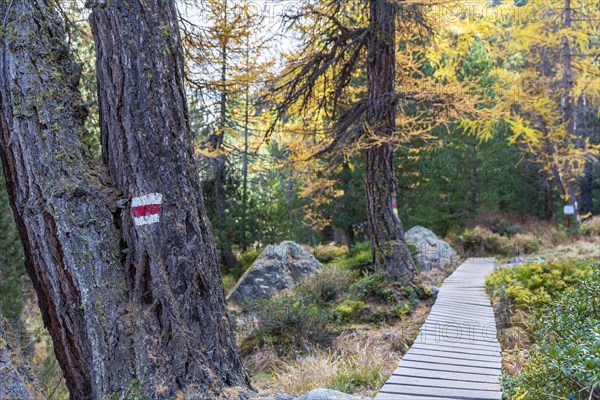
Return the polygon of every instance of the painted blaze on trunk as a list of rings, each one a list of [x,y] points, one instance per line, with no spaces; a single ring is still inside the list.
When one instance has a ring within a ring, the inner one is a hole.
[[[395,7],[387,0],[370,0],[370,33],[368,41],[368,104],[367,115],[368,127],[367,136],[373,138],[372,145],[365,150],[366,162],[366,175],[365,180],[367,211],[373,258],[375,268],[393,280],[408,284],[413,282],[416,269],[409,250],[404,239],[404,231],[400,220],[393,210],[396,199],[396,182],[393,165],[393,144],[384,140],[393,136],[395,129],[395,110],[396,106],[395,95]]]
[[[184,87],[182,50],[174,1],[129,2],[114,0],[106,6],[94,6],[90,18],[96,45],[100,119],[104,160],[119,190],[130,198],[152,194],[162,202],[154,211],[160,212],[160,222],[136,226],[135,215],[126,211],[121,214],[122,235],[128,249],[124,262],[133,303],[136,359],[136,373],[147,390],[156,393],[155,398],[174,398],[178,390],[184,390],[190,398],[208,398],[218,395],[223,386],[249,385],[236,348],[227,313],[213,236],[207,219],[194,157],[194,140],[190,127]]]

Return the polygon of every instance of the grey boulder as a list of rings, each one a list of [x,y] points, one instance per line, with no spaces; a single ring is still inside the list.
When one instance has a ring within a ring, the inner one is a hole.
[[[458,254],[450,245],[437,237],[434,232],[421,226],[415,226],[408,230],[405,234],[406,241],[411,242],[416,246],[419,251],[417,258],[421,264],[422,270],[428,271],[434,269],[441,269],[453,263],[458,260]]]
[[[314,389],[298,398],[297,400],[372,400],[367,397],[363,397],[355,396],[343,393],[335,390],[318,388],[319,389]]]
[[[284,289],[291,287],[302,278],[319,272],[324,266],[310,253],[298,244],[292,241],[284,241],[277,245],[270,245],[266,247],[252,265],[239,280],[235,287],[229,293],[227,300],[235,304],[242,306],[250,300],[260,298],[267,298]]]

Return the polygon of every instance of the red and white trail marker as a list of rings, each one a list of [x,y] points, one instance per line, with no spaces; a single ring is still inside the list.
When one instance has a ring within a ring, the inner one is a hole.
[[[162,200],[162,194],[158,193],[153,193],[139,197],[132,198],[131,209],[134,220],[136,226],[152,224],[160,221],[160,216]]]

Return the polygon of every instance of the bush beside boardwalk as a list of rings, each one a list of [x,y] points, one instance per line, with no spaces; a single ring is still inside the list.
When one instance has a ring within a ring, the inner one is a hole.
[[[582,399],[600,399],[600,265],[597,261],[585,262],[571,260],[556,262],[523,264],[501,270],[488,278],[488,288],[493,296],[499,328],[499,336],[503,349],[504,388],[507,399],[545,400],[551,398]]]

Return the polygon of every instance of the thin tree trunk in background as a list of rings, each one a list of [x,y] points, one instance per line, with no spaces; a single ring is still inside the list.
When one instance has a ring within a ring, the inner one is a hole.
[[[227,37],[223,37],[221,47],[221,73],[220,80],[219,119],[216,134],[215,132],[212,145],[215,151],[220,151],[222,146],[226,126],[227,110],[227,87],[226,85],[228,61],[227,46]],[[218,218],[224,223],[226,218],[225,211],[225,206],[223,190],[224,172],[224,168],[225,160],[223,156],[219,154],[214,158],[214,173],[215,207]],[[224,0],[224,13],[223,17],[225,21],[225,26],[227,23],[227,0]]]
[[[563,91],[561,97],[561,104],[563,112],[563,123],[567,124],[567,129],[570,135],[576,136],[578,128],[577,116],[573,102],[571,98],[574,81],[572,67],[572,60],[571,47],[567,36],[563,35],[562,40],[563,78],[562,87]],[[574,221],[577,228],[580,224],[581,220],[576,198],[577,191],[575,181],[571,179],[564,181],[565,198],[567,205],[573,206],[574,212]],[[569,29],[572,24],[572,15],[571,0],[565,0],[564,16],[564,28]],[[560,180],[565,180],[562,176]],[[568,168],[574,168],[572,165]]]
[[[368,41],[368,111],[367,119],[370,131],[366,133],[374,139],[371,147],[366,149],[366,176],[365,180],[368,223],[375,270],[382,272],[391,279],[407,284],[413,281],[416,269],[409,250],[404,239],[404,231],[401,222],[393,209],[396,199],[396,182],[393,165],[393,145],[385,140],[393,135],[395,128],[395,109],[396,105],[394,88],[395,72],[395,8],[388,0],[370,0],[370,20],[371,30]]]
[[[588,161],[585,166],[584,170],[584,174],[581,180],[581,213],[585,214],[589,213],[593,211],[593,178],[594,166],[595,162],[591,161]]]
[[[10,2],[0,2],[0,15],[5,16],[0,51],[0,148],[10,201],[24,249],[26,268],[36,291],[43,320],[53,340],[54,349],[73,399],[100,399],[129,386],[135,373],[132,345],[131,303],[125,283],[126,277],[120,259],[120,233],[113,220],[118,198],[105,168],[85,156],[85,146],[82,141],[86,111],[77,89],[81,68],[72,59],[66,44],[63,22],[51,1],[14,0]]]
[[[244,120],[244,137],[243,160],[242,173],[243,177],[242,200],[242,233],[241,237],[242,241],[242,250],[246,251],[248,247],[248,220],[247,216],[248,206],[248,168],[249,136],[249,83],[246,82],[245,87]],[[247,47],[246,60],[246,66],[249,66],[249,50]]]
[[[552,221],[554,214],[552,196],[552,181],[548,178],[545,183],[545,219],[548,221]]]
[[[478,203],[478,190],[479,178],[477,168],[477,166],[474,162],[471,166],[471,178],[470,176],[471,183],[470,204],[472,213],[477,213]],[[476,151],[476,149],[473,150]]]
[[[121,213],[119,220],[128,251],[123,263],[133,304],[135,334],[132,345],[136,353],[135,373],[146,393],[145,399],[173,399],[177,397],[195,399],[217,398],[225,386],[249,387],[249,381],[243,370],[226,309],[214,240],[206,214],[195,164],[192,133],[190,129],[183,78],[183,58],[174,0],[162,1],[151,0],[143,3],[114,0],[105,6],[94,6],[90,18],[96,44],[100,118],[104,159],[119,190],[128,198],[156,193],[163,194],[159,223],[137,226],[129,209]]]
[[[219,120],[216,134],[213,139],[213,146],[217,153],[221,151],[227,125],[227,110],[228,92],[227,88],[228,58],[228,49],[227,44],[229,39],[227,35],[224,35],[221,46],[221,55],[220,98],[219,102],[220,110]],[[214,165],[214,187],[215,209],[219,224],[219,229],[226,229],[227,223],[224,188],[226,176],[225,168],[226,158],[223,154],[219,154],[213,159]],[[221,262],[227,268],[233,267],[237,261],[231,249],[231,245],[229,241],[228,235],[222,235],[226,240],[221,240],[220,246],[221,254]],[[228,15],[227,0],[224,0],[224,14],[225,26],[227,26],[227,19]]]

